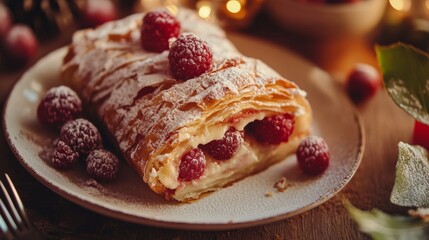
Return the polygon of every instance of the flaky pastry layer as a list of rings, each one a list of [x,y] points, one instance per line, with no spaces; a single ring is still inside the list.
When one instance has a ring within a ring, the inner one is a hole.
[[[139,174],[152,190],[167,197],[182,201],[198,198],[202,193],[218,189],[225,185],[264,169],[294,152],[300,140],[309,134],[311,115],[311,110],[304,93],[294,83],[283,78],[260,60],[246,57],[239,53],[227,39],[224,32],[220,28],[201,19],[193,11],[181,9],[175,14],[182,26],[182,32],[191,32],[208,42],[213,52],[213,66],[211,70],[198,77],[185,81],[176,80],[169,71],[168,50],[161,53],[148,52],[140,48],[140,29],[144,13],[130,16],[124,19],[105,24],[95,29],[83,30],[75,34],[62,68],[62,78],[78,92],[84,101],[103,126],[129,163]],[[260,145],[246,134],[244,142],[236,154],[229,160],[221,162],[208,158],[206,171],[200,179],[187,182],[178,180],[178,168],[182,155],[191,149],[221,138],[229,128],[233,127],[238,130],[243,130],[247,124],[257,119],[284,113],[290,113],[295,116],[295,129],[288,142],[277,145]]]

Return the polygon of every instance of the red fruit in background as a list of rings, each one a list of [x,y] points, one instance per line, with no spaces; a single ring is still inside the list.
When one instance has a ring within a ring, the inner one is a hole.
[[[0,3],[0,39],[4,39],[12,24],[12,20],[10,14],[8,10],[4,5]]]
[[[20,65],[24,65],[31,61],[35,57],[37,53],[38,45],[36,38],[32,30],[28,27],[24,25],[17,24],[12,27],[8,32],[4,40],[4,48],[9,59],[15,64]]]
[[[82,9],[82,16],[81,25],[84,27],[95,27],[104,23],[117,19],[118,14],[114,5],[110,0],[87,0],[86,3]]]
[[[422,146],[429,150],[429,126],[417,121],[415,121],[413,137],[412,142],[413,144]]]
[[[350,73],[347,79],[346,86],[346,90],[353,102],[357,103],[361,103],[367,100],[371,97],[377,92],[381,85],[381,78],[380,74],[377,69],[370,65],[366,64],[357,64],[353,70]]]

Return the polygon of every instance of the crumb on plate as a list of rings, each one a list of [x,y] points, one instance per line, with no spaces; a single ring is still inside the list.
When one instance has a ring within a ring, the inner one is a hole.
[[[289,182],[288,181],[285,177],[283,177],[277,181],[274,185],[274,186],[277,190],[279,192],[283,192],[288,188],[293,186],[295,184],[293,184]]]

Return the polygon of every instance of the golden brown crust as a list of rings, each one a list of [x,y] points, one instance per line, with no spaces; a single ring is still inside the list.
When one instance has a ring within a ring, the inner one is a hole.
[[[189,148],[213,139],[197,138],[194,142],[189,136],[206,134],[215,128],[225,132],[230,124],[242,129],[250,118],[242,117],[248,113],[257,110],[255,118],[287,112],[302,114],[302,132],[308,132],[311,110],[301,91],[295,84],[283,78],[259,60],[242,56],[225,37],[224,32],[215,26],[204,22],[189,10],[180,10],[177,16],[182,25],[182,31],[192,32],[208,42],[213,51],[214,63],[212,70],[198,77],[184,82],[175,79],[171,76],[166,51],[158,54],[141,50],[139,40],[142,14],[134,15],[122,20],[106,24],[94,30],[84,30],[75,34],[62,68],[63,77],[81,96],[104,125],[127,160],[132,165],[155,192],[167,195],[165,190],[176,187],[181,183],[174,182],[174,176],[164,176],[178,173],[170,169],[178,166],[178,157]]]

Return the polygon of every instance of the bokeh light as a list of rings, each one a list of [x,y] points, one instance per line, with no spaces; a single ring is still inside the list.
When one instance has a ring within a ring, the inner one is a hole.
[[[237,0],[230,0],[226,3],[226,7],[228,11],[232,13],[236,13],[240,12],[242,8],[242,4]]]
[[[410,10],[411,4],[411,0],[389,0],[389,2],[392,7],[393,8],[398,11],[405,11],[405,12]]]

